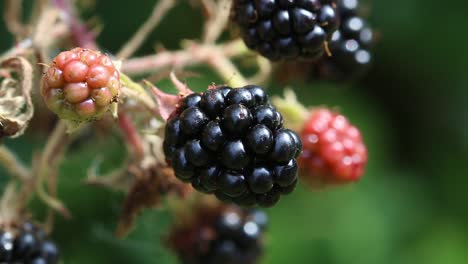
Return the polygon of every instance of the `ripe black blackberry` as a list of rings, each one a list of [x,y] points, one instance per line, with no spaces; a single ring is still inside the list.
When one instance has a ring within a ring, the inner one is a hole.
[[[299,57],[310,59],[317,59],[324,51],[324,42],[330,39],[332,33],[338,28],[339,22],[338,15],[335,8],[335,0],[234,0],[233,5],[232,17],[234,22],[239,25],[241,31],[241,35],[245,43],[248,47],[257,51],[265,57],[271,60],[289,59]]]
[[[40,264],[53,264],[58,263],[59,252],[57,246],[51,241],[47,237],[43,231],[31,223],[26,222],[19,228],[12,231],[0,230],[0,263],[7,263]]]
[[[235,89],[225,86],[211,89],[203,93],[189,95],[182,99],[178,107],[167,122],[163,147],[166,157],[170,162],[177,177],[183,181],[192,183],[193,188],[205,193],[213,193],[221,200],[247,206],[258,204],[265,207],[274,205],[279,199],[282,193],[286,194],[291,192],[294,188],[297,177],[297,168],[296,159],[302,151],[302,146],[299,138],[294,131],[283,128],[283,120],[281,114],[272,106],[268,104],[268,97],[263,89],[258,86],[251,85]],[[196,96],[199,100],[193,100]]]
[[[324,56],[317,63],[315,68],[317,76],[327,79],[345,80],[354,78],[362,74],[368,67],[373,59],[370,51],[373,41],[373,32],[364,20],[358,14],[359,4],[358,0],[337,0],[337,6],[341,22],[339,29],[333,33],[329,46],[332,57]]]
[[[168,245],[176,254],[182,263],[187,264],[216,264],[220,263],[233,264],[237,264],[241,263],[250,264],[257,263],[262,253],[263,247],[263,234],[267,225],[268,219],[265,213],[259,210],[251,211],[232,206],[221,206],[213,208],[200,208],[188,224],[173,227],[168,237]]]

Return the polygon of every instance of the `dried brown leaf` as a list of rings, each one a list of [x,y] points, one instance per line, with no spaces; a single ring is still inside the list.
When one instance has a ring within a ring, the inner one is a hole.
[[[121,214],[116,232],[117,237],[125,237],[130,232],[134,225],[135,219],[142,210],[148,208],[154,208],[160,205],[163,195],[170,194],[185,197],[191,190],[190,186],[179,181],[175,176],[172,169],[168,167],[156,166],[145,170],[141,170],[134,168],[129,168],[129,170],[134,170],[135,178],[136,179],[128,194]]]
[[[32,83],[33,77],[33,69],[30,63],[25,59],[21,57],[13,57],[0,62],[0,68],[9,69],[16,78],[4,78],[0,84],[0,136],[17,137],[22,135],[27,127],[34,113],[34,109],[31,98]]]

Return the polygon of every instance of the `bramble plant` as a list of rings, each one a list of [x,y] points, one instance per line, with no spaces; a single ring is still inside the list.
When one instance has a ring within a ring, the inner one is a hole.
[[[343,115],[323,107],[306,108],[296,98],[293,90],[285,90],[284,97],[270,95],[267,84],[275,71],[287,63],[299,61],[318,71],[318,78],[342,80],[355,77],[371,60],[369,48],[373,41],[372,32],[357,15],[358,2],[341,0],[257,0],[193,0],[193,9],[202,9],[206,19],[200,40],[183,41],[181,50],[162,50],[140,57],[132,57],[147,37],[168,13],[178,2],[174,0],[159,0],[149,18],[116,54],[108,54],[96,41],[96,32],[81,20],[76,6],[69,0],[35,1],[28,25],[21,18],[21,1],[5,0],[6,24],[19,43],[0,54],[0,162],[11,177],[0,200],[0,263],[58,263],[59,249],[46,235],[53,229],[54,218],[57,213],[66,218],[72,217],[73,213],[57,194],[57,178],[61,176],[58,168],[66,156],[68,147],[79,145],[81,136],[89,131],[101,128],[107,135],[119,130],[128,150],[127,159],[108,174],[98,176],[96,164],[89,167],[86,184],[126,193],[115,235],[123,239],[132,229],[142,209],[162,207],[170,212],[177,223],[165,237],[166,245],[178,256],[182,263],[257,263],[264,249],[263,234],[266,230],[267,216],[259,207],[274,207],[285,194],[293,195],[299,179],[324,185],[355,182],[363,175],[367,160],[367,151],[358,128],[350,124]],[[54,127],[40,153],[35,154],[31,165],[23,164],[12,150],[2,144],[2,140],[21,136],[30,126],[45,126],[52,123]],[[206,65],[224,80],[222,84],[208,83],[203,87],[195,87],[178,79],[187,68],[196,65]],[[34,195],[48,207],[45,222],[38,221],[27,209]],[[162,78],[171,80],[170,87],[156,87],[152,73],[168,70]],[[240,61],[254,62],[258,71],[246,78]],[[177,95],[169,92],[171,87],[176,87]],[[220,36],[230,30],[229,37]]]

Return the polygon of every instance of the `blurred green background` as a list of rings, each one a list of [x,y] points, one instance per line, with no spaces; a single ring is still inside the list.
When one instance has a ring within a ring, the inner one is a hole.
[[[468,54],[466,33],[468,2],[451,0],[446,1],[426,0],[362,1],[371,23],[378,33],[379,41],[375,49],[373,67],[365,77],[351,85],[339,85],[327,83],[290,83],[304,104],[338,106],[362,131],[370,153],[369,163],[365,177],[358,184],[313,193],[301,185],[294,194],[283,199],[275,208],[267,210],[271,220],[263,263],[378,264],[393,263],[456,264],[468,263],[468,193],[466,189],[468,182]],[[61,167],[59,195],[75,215],[71,221],[59,217],[52,236],[61,246],[64,263],[175,263],[175,258],[161,246],[160,236],[164,234],[171,222],[170,216],[163,210],[147,210],[140,216],[136,230],[124,241],[115,240],[113,233],[124,195],[84,186],[81,182],[96,153],[105,157],[104,169],[115,168],[125,157],[125,150],[120,143],[118,135],[110,135],[108,141],[89,142],[69,154]],[[93,11],[83,11],[87,18],[98,16],[104,27],[98,41],[107,51],[116,52],[148,15],[155,1],[141,0],[129,4],[126,0],[96,1]],[[181,40],[199,37],[202,18],[198,10],[193,10],[184,0],[177,6],[154,32],[138,54],[152,53],[155,43],[163,43],[166,48],[176,49]],[[39,151],[45,139],[30,132],[20,139],[4,141],[26,161],[30,161],[33,151]],[[208,74],[187,79],[190,86],[200,90],[213,81],[218,83],[222,82],[216,75]],[[14,40],[6,33],[3,21],[0,25],[0,52],[14,44]],[[32,206],[37,217],[43,216],[43,208],[35,201]],[[7,177],[5,172],[0,171],[0,186],[3,186]],[[272,83],[273,93],[280,93],[282,87]],[[205,68],[193,68],[199,72],[206,73]],[[168,87],[169,83],[163,82],[160,87]]]

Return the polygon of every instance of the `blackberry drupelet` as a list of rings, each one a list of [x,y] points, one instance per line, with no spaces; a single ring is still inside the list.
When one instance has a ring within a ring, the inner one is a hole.
[[[373,32],[364,20],[364,19],[358,16],[357,12],[359,8],[359,4],[358,0],[337,0],[337,7],[340,17],[341,23],[339,29],[333,33],[329,46],[332,57],[324,56],[317,63],[316,67],[317,75],[325,79],[330,79],[343,80],[355,78],[364,73],[372,61],[372,56],[370,51],[373,41]]]
[[[324,51],[324,42],[329,40],[332,33],[339,27],[339,22],[338,15],[335,8],[335,0],[300,0],[296,1],[288,0],[234,0],[233,5],[232,17],[234,22],[239,25],[241,31],[241,35],[246,45],[251,49],[255,50],[265,57],[271,60],[290,59],[298,57],[310,59],[317,59]]]
[[[0,263],[12,263],[35,264],[43,263],[44,264],[53,264],[58,263],[59,252],[57,246],[51,241],[47,237],[44,232],[34,225],[32,223],[26,222],[14,232],[4,230],[0,230]]]
[[[177,226],[172,229],[168,238],[169,246],[176,254],[182,263],[189,264],[215,264],[219,263],[240,264],[238,263],[252,264],[257,263],[262,253],[263,247],[263,236],[268,220],[266,214],[262,211],[256,210],[252,211],[233,206],[220,206],[211,209],[205,208],[200,209],[189,223],[182,226]]]
[[[201,192],[215,194],[221,201],[232,202],[246,206],[252,206],[258,203],[263,206],[273,206],[279,199],[281,194],[290,193],[294,188],[297,177],[297,166],[296,159],[302,151],[302,145],[300,139],[296,133],[288,129],[283,128],[283,120],[281,114],[272,106],[268,102],[268,96],[260,86],[249,85],[241,88],[234,89],[226,86],[214,88],[200,94],[192,94],[183,98],[167,123],[163,145],[165,154],[178,178],[183,181],[190,182],[195,189]]]

